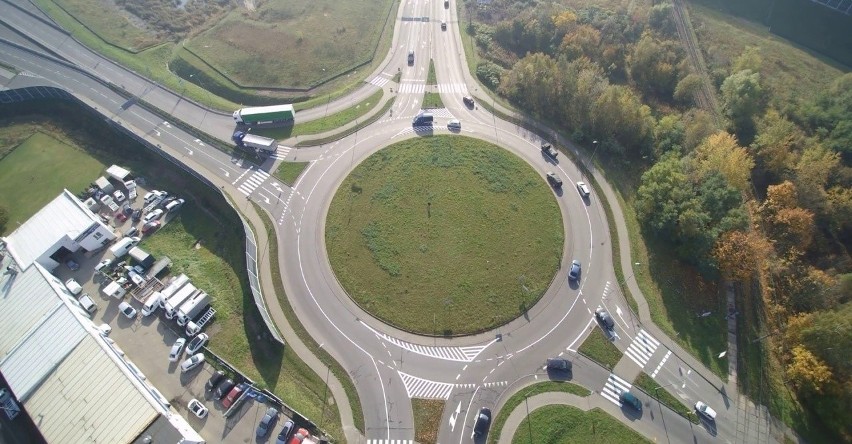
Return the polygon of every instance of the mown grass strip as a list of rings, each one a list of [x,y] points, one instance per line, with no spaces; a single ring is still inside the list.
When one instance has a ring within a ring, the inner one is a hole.
[[[429,69],[427,79],[427,85],[435,85],[437,84],[437,80],[435,68],[433,59],[430,59]]]
[[[488,444],[495,444],[499,441],[501,433],[506,421],[513,411],[527,398],[541,393],[554,392],[561,392],[568,393],[583,397],[588,396],[592,393],[584,387],[569,382],[551,381],[547,381],[534,384],[524,388],[513,395],[504,403],[493,422],[488,439]]]
[[[445,108],[441,98],[439,93],[431,92],[425,92],[422,107],[424,109],[430,109]]]
[[[327,366],[342,385],[347,395],[348,401],[352,410],[354,425],[362,434],[365,430],[364,417],[361,403],[354,385],[347,371],[325,350],[312,338],[294,312],[289,302],[279,273],[280,265],[278,261],[278,242],[269,242],[269,256],[273,279],[273,286],[285,317],[290,325],[309,350]],[[252,203],[263,220],[269,239],[277,239],[273,224],[266,213],[257,204]]]
[[[384,105],[379,112],[375,113],[374,115],[339,133],[333,134],[329,136],[318,139],[311,139],[298,142],[295,146],[298,147],[305,147],[321,145],[339,140],[348,136],[372,124],[382,118],[393,105],[396,98],[395,96],[388,101]]]
[[[372,111],[379,103],[384,93],[384,90],[378,90],[367,98],[356,104],[350,107],[328,116],[318,119],[303,123],[298,123],[298,113],[295,126],[288,126],[277,128],[260,128],[252,131],[255,133],[262,136],[283,140],[292,137],[319,134],[336,129],[350,123]]]
[[[281,163],[275,172],[274,175],[288,185],[292,186],[310,162],[285,162],[287,161]]]
[[[675,412],[686,418],[695,424],[699,423],[698,418],[692,409],[684,404],[678,399],[669,393],[666,389],[668,387],[662,387],[646,373],[641,372],[633,382],[633,387],[638,387],[664,405],[665,405]]]
[[[566,405],[548,405],[535,410],[521,422],[511,442],[515,444],[546,443],[571,443],[622,444],[649,444],[653,442],[598,408],[593,409],[587,412],[575,407]]]
[[[578,352],[600,364],[610,370],[616,365],[623,355],[605,336],[601,329],[596,326],[592,332],[583,343],[578,350]]]

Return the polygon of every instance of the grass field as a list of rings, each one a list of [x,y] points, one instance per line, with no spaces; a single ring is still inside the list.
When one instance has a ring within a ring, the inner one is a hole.
[[[436,73],[434,65],[434,60],[430,58],[429,70],[428,72],[426,85],[435,85],[437,84],[437,80]]]
[[[488,437],[488,444],[494,444],[498,442],[506,421],[513,411],[528,397],[547,392],[563,392],[585,397],[591,394],[589,390],[578,385],[568,382],[548,381],[534,384],[519,391],[508,399],[493,420]]]
[[[66,189],[76,194],[85,188],[101,174],[106,166],[90,156],[79,147],[59,140],[46,133],[34,132],[0,160],[0,207],[5,207],[9,213],[9,218],[4,235],[14,231],[17,227]],[[0,138],[3,142],[11,141],[7,132],[17,132],[13,127],[0,128]],[[8,149],[4,142],[3,150]]]
[[[326,241],[331,263],[341,284],[360,306],[380,318],[402,328],[427,334],[450,335],[480,331],[499,325],[520,316],[540,298],[558,269],[564,240],[561,216],[549,187],[528,165],[498,147],[473,139],[457,136],[437,136],[407,140],[383,149],[363,162],[343,182],[333,200],[326,222]]]
[[[422,107],[424,109],[445,108],[441,98],[439,93],[431,92],[424,92],[424,97]]]
[[[133,24],[125,13],[113,2],[105,2],[98,0],[53,0],[56,4],[75,17],[87,27],[95,32],[108,43],[132,52],[135,52],[165,41],[165,39],[158,37],[155,32],[147,31]]]
[[[610,369],[614,367],[622,357],[622,353],[607,339],[601,329],[596,325],[592,332],[584,341],[578,350],[581,353]]]
[[[419,443],[436,443],[445,402],[441,400],[412,399],[412,406],[414,415],[415,429],[415,441]]]
[[[348,128],[317,139],[303,139],[296,143],[296,147],[300,147],[315,146],[336,141],[355,133],[366,127],[371,125],[383,117],[392,107],[397,96],[393,96],[390,100],[386,101],[380,110],[370,116],[355,122],[356,124]]]
[[[565,444],[572,443],[621,444],[648,443],[652,442],[601,410],[596,408],[586,412],[572,406],[560,405],[548,405],[533,411],[519,426],[512,440],[512,444]]]
[[[288,185],[292,186],[310,162],[282,162],[277,169],[274,174],[278,178]]]
[[[666,390],[670,387],[662,387],[646,373],[642,372],[636,378],[632,384],[642,389],[647,393],[657,399],[657,401],[667,406],[684,417],[688,418],[694,423],[698,424],[698,418],[691,407],[690,408]]]
[[[281,140],[297,136],[318,134],[331,131],[358,119],[373,110],[379,103],[383,95],[383,90],[378,90],[372,95],[358,103],[350,107],[328,116],[305,123],[297,123],[293,126],[282,127],[278,128],[267,128],[257,129],[253,131],[256,134]]]

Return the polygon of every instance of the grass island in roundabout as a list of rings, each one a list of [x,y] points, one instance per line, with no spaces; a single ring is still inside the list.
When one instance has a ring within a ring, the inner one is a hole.
[[[426,335],[464,335],[488,330],[523,315],[546,291],[559,267],[564,241],[563,221],[555,197],[544,178],[521,159],[501,148],[486,142],[462,136],[435,136],[410,139],[382,149],[357,166],[343,182],[333,198],[326,220],[325,239],[331,265],[341,285],[359,306],[379,319],[400,329]]]

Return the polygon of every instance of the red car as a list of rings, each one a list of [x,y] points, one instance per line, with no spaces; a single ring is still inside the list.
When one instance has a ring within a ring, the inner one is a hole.
[[[123,213],[118,213],[117,215],[116,213],[115,219],[120,220],[118,221],[123,222],[127,220],[128,218],[128,216]]]
[[[244,390],[244,386],[241,384],[234,387],[227,395],[222,401],[223,407],[228,408],[237,400]]]
[[[289,442],[288,444],[301,444],[304,440],[305,438],[310,437],[310,435],[308,431],[303,428],[300,428],[293,436]]]

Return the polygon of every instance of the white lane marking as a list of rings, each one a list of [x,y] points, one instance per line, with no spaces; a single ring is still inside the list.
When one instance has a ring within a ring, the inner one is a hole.
[[[485,349],[498,340],[496,338],[484,345],[478,346],[454,347],[443,347],[423,346],[406,342],[389,336],[374,329],[363,321],[359,321],[362,325],[374,333],[378,338],[391,343],[399,347],[417,354],[423,355],[445,360],[464,362],[471,362]]]
[[[428,380],[404,373],[405,372],[397,371],[404,384],[407,393],[409,398],[428,399],[438,399],[447,400],[454,386],[454,384]]]
[[[614,374],[611,373],[600,393],[604,397],[620,407],[622,406],[620,399],[620,394],[623,392],[629,391],[632,385]]]
[[[453,414],[452,413],[449,419],[449,423],[451,427],[451,433],[454,429],[455,425],[459,412],[460,414],[461,406],[461,402],[460,400]]]
[[[574,340],[566,349],[567,350],[574,352],[578,351],[577,350],[572,348],[580,339],[584,337],[586,333],[589,329],[589,327],[595,320],[594,316],[592,316],[587,324],[583,329],[581,332]]]
[[[655,378],[660,369],[662,368],[665,363],[672,353],[672,352],[670,349],[652,373],[650,377]]]
[[[640,329],[639,333],[630,344],[625,352],[626,355],[642,368],[647,364],[659,345],[659,341],[655,339],[643,329]]]

